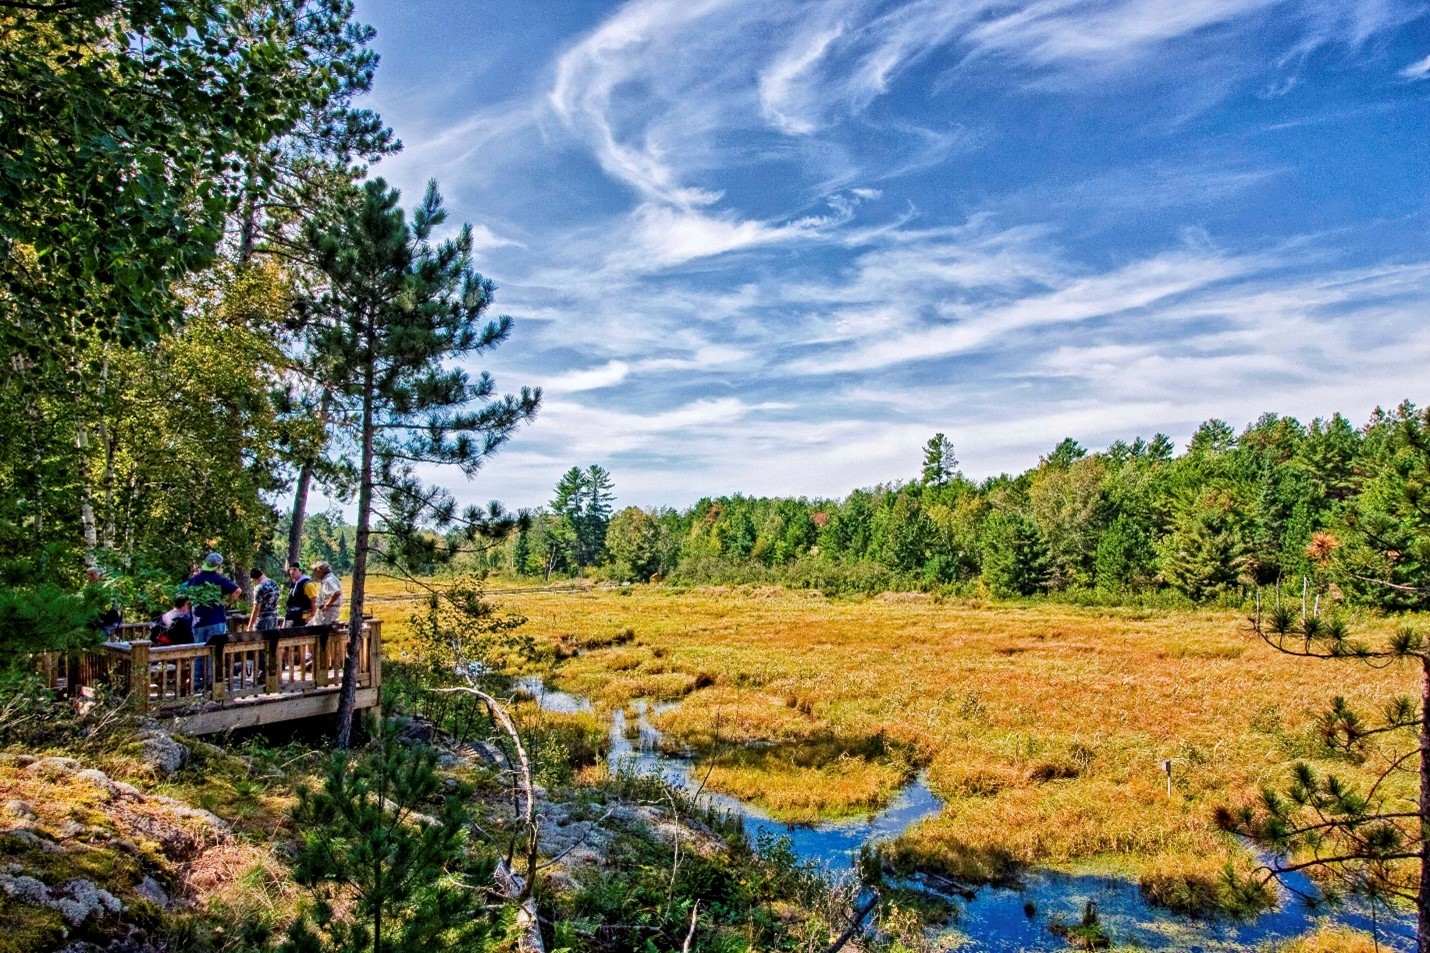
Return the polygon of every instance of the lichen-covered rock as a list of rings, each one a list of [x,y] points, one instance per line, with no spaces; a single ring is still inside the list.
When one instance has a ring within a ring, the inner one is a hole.
[[[107,800],[111,801],[126,797],[138,799],[142,799],[143,795],[134,787],[126,783],[114,781],[100,770],[91,768],[75,772],[74,777],[87,781],[100,789],[104,794]]]
[[[162,777],[170,777],[186,765],[190,756],[189,749],[177,741],[168,733],[160,729],[148,729],[139,733],[140,747],[140,758],[152,770]]]
[[[7,815],[23,820],[33,820],[36,816],[35,812],[32,806],[24,800],[16,799],[11,799],[5,803],[4,810]]]
[[[62,887],[53,888],[31,876],[14,873],[12,866],[4,872],[0,872],[0,888],[10,897],[32,904],[55,910],[72,926],[78,926],[98,912],[113,914],[123,913],[124,906],[113,894],[88,880],[82,879],[71,880]]]
[[[17,828],[3,832],[15,838],[21,842],[37,848],[47,853],[63,853],[63,848],[58,844],[27,829]]]
[[[48,778],[55,778],[60,776],[73,774],[81,770],[81,764],[74,759],[70,758],[52,756],[38,759],[27,765],[24,770]]]
[[[135,889],[137,894],[153,903],[160,908],[166,910],[170,909],[172,902],[168,894],[155,878],[146,875],[141,882]]]

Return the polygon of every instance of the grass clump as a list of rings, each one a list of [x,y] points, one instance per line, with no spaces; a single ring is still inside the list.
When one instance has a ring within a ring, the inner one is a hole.
[[[1216,876],[1209,876],[1198,858],[1161,858],[1139,878],[1139,888],[1144,898],[1150,903],[1185,915],[1198,916],[1218,915],[1239,918],[1249,918],[1275,905],[1276,897],[1271,887],[1229,862]]]
[[[776,819],[788,822],[802,822],[874,812],[886,805],[913,776],[914,766],[903,752],[891,751],[879,737],[854,741],[832,737],[816,741],[759,748],[736,748],[712,756],[706,764],[696,764],[696,776],[707,777],[707,786],[758,805]]]

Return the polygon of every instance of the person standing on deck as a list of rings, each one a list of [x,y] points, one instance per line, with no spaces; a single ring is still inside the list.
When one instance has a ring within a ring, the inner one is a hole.
[[[256,567],[250,570],[250,576],[252,583],[252,605],[247,625],[250,630],[264,631],[278,628],[278,601],[280,593],[277,583],[266,575],[261,568]]]
[[[205,558],[200,572],[183,583],[180,588],[193,590],[206,586],[214,586],[219,590],[220,598],[216,604],[197,603],[194,607],[194,640],[196,644],[206,644],[215,638],[228,634],[227,610],[242,594],[238,585],[219,572],[223,564],[223,555],[211,551]],[[194,672],[196,690],[204,682],[204,659],[195,659]]]
[[[291,585],[286,605],[285,623],[290,627],[303,626],[309,624],[317,607],[318,585],[302,569],[300,563],[294,562],[289,565],[288,574]]]
[[[317,610],[313,618],[313,625],[336,625],[343,596],[339,577],[333,572],[327,561],[320,561],[313,566],[319,580],[319,590],[317,600]]]

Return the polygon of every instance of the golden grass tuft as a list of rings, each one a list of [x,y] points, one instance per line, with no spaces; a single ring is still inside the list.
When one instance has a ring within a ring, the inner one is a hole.
[[[1270,947],[1269,953],[1381,953],[1385,948],[1377,944],[1372,934],[1341,926],[1330,926],[1320,928],[1308,935]]]

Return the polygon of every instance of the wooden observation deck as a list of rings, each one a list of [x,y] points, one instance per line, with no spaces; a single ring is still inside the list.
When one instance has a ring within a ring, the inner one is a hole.
[[[197,735],[333,714],[337,710],[347,638],[347,624],[331,627],[317,626],[231,633],[221,642],[203,645],[154,646],[147,640],[150,626],[123,626],[115,635],[135,637],[131,641],[115,640],[63,661],[65,672],[52,660],[49,673],[52,686],[66,688],[72,697],[91,696],[99,685],[124,695],[133,710],[173,721],[180,732]],[[357,710],[378,708],[381,679],[381,622],[370,618],[363,624],[358,667]]]

